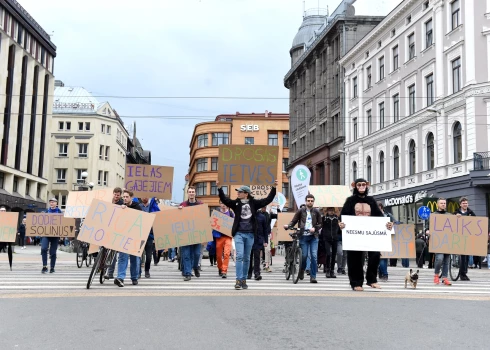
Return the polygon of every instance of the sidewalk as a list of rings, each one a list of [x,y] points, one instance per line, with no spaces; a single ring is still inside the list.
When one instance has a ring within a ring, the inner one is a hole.
[[[26,261],[41,262],[41,246],[36,246],[28,245],[24,250],[19,246],[15,246],[15,251],[13,254],[13,261]],[[61,251],[58,246],[57,257],[57,261],[75,261],[75,253],[69,253]],[[8,257],[7,253],[0,253],[0,263],[8,262]]]

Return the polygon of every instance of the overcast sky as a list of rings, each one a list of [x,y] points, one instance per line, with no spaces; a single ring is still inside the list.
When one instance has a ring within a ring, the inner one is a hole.
[[[52,39],[57,47],[57,56],[55,60],[55,78],[63,81],[66,86],[82,86],[97,96],[154,97],[174,97],[147,99],[97,97],[100,102],[107,100],[118,112],[126,123],[137,122],[137,135],[145,149],[152,150],[152,164],[175,167],[173,200],[181,202],[189,161],[189,143],[196,123],[214,119],[218,114],[260,112],[288,113],[288,91],[283,84],[283,78],[291,66],[289,52],[294,37],[302,21],[303,0],[295,0],[90,0],[78,1],[56,0],[18,0],[21,4],[48,33],[53,33]],[[355,3],[356,15],[387,15],[401,0],[359,0]],[[328,6],[331,14],[341,0],[306,0],[306,9]],[[227,99],[218,97],[260,97],[264,99]],[[91,180],[95,182],[96,169],[89,169]],[[215,97],[203,99],[179,99],[175,97]],[[177,115],[179,119],[161,118]],[[154,116],[159,118],[137,118],[142,116]]]

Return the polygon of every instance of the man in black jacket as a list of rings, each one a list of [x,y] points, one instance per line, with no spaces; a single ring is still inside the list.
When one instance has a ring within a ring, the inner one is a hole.
[[[336,215],[333,207],[327,207],[326,210],[326,214],[323,218],[322,229],[322,235],[325,242],[326,256],[326,278],[336,278],[335,272],[335,263],[337,252],[337,246],[339,226],[338,224],[339,220]],[[341,261],[339,261],[338,266],[340,269]]]
[[[468,206],[468,199],[465,197],[461,197],[459,201],[460,207],[454,214],[458,216],[458,217],[465,216],[476,216],[476,215]],[[468,267],[468,255],[460,255],[460,264],[459,268],[460,278],[461,281],[468,281],[470,280],[468,276],[467,277]]]
[[[264,199],[256,200],[251,195],[251,189],[247,186],[242,186],[237,189],[237,199],[233,200],[226,196],[220,186],[218,181],[216,182],[218,189],[219,197],[222,203],[234,211],[235,215],[232,231],[232,235],[235,239],[236,261],[236,280],[235,289],[247,289],[246,279],[248,272],[250,260],[250,255],[255,237],[257,236],[257,226],[256,213],[259,208],[265,207],[272,202],[276,194],[277,179],[268,196]]]
[[[252,271],[254,272],[254,277],[257,281],[262,279],[260,265],[260,257],[262,249],[268,244],[268,236],[271,231],[270,224],[268,224],[266,216],[264,215],[264,211],[260,210],[256,214],[257,226],[257,235],[254,239],[254,241],[250,260],[252,260],[253,256],[253,264],[250,264],[247,279],[251,279]]]

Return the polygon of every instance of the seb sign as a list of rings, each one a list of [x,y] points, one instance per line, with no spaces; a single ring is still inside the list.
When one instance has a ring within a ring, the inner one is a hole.
[[[259,125],[241,125],[240,128],[241,131],[249,132],[248,131],[252,132],[259,131]]]

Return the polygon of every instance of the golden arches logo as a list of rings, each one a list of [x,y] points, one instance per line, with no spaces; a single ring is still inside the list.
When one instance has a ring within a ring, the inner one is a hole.
[[[447,204],[446,211],[450,213],[453,213],[457,211],[460,207],[458,203],[457,202],[449,201]],[[429,201],[425,204],[428,208],[429,206],[430,211],[433,212],[437,211],[437,200],[432,200],[434,201]]]
[[[437,211],[437,201],[428,201],[426,205],[428,208],[429,206],[430,211],[433,212]]]

